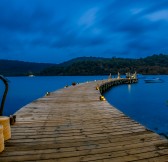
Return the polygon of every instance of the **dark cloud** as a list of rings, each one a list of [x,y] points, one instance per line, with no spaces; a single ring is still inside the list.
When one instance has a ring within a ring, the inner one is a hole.
[[[36,7],[31,10],[26,8],[26,4],[21,7],[17,8],[13,8],[13,6],[6,6],[9,8],[3,8],[5,7],[1,6],[0,13],[0,27],[12,32],[25,32],[23,33],[32,32],[36,32],[42,27],[46,24],[43,23],[46,22],[47,23],[50,19],[52,15],[51,13],[39,7]]]
[[[74,34],[75,35],[71,34],[70,34],[56,41],[53,45],[53,47],[63,48],[75,46],[76,47],[82,47],[80,48],[89,47],[93,47],[95,46],[102,45],[108,41],[104,38],[100,37],[88,37],[82,36],[84,37],[78,37]]]
[[[123,25],[117,28],[119,29],[116,31],[121,32],[125,32],[132,35],[133,37],[136,36],[140,35],[145,32],[146,32],[150,29],[149,24],[144,22],[145,21],[135,20],[137,21],[133,20],[131,22],[131,20],[127,22]]]
[[[54,48],[58,48],[56,47],[60,48],[64,48],[72,46],[76,46],[78,42],[77,41],[76,34],[70,33],[66,33],[66,34],[65,36],[65,32],[63,36],[58,38],[52,45]]]
[[[141,40],[141,42],[140,44],[139,42],[140,40],[133,40],[135,41],[130,41],[132,42],[128,43],[128,49],[137,50],[142,51],[140,52],[145,51],[147,51],[151,49],[151,45],[146,42],[145,40]]]
[[[158,1],[153,1],[149,3],[149,7],[144,10],[143,14],[147,14],[155,12],[162,10],[168,9],[168,1],[166,0],[161,0],[163,1],[160,1],[156,2]]]
[[[121,2],[117,0],[109,0],[105,1],[97,0],[73,0],[70,4],[68,0],[48,0],[47,2],[44,0],[19,0],[15,1],[9,0],[0,0],[0,58],[29,60],[41,62],[51,62],[59,57],[61,58],[56,60],[65,60],[80,56],[94,56],[111,57],[115,56],[124,57],[139,57],[147,55],[152,55],[154,51],[162,52],[161,50],[168,46],[167,30],[168,26],[168,4],[167,0],[158,1],[156,0],[140,0],[142,1],[125,0]]]
[[[102,45],[108,42],[107,41],[105,38],[97,37],[93,37],[95,38],[92,38],[88,40],[85,41],[85,45],[88,46],[93,46]]]

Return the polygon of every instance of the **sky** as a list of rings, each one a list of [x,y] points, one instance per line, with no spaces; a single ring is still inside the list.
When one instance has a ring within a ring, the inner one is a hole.
[[[33,62],[60,63],[69,60],[73,58],[86,56],[89,57],[101,57],[110,58],[114,57],[131,58],[141,58],[155,54],[159,54],[161,53],[168,54],[168,0],[87,0],[0,0],[0,59],[17,60]]]

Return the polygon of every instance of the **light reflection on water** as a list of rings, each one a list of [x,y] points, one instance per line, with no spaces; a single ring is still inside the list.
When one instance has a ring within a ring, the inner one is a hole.
[[[131,93],[131,84],[128,84],[128,92]]]
[[[140,81],[136,84],[129,85],[122,85],[114,87],[111,90],[104,94],[106,98],[109,102],[111,104],[129,116],[133,119],[139,122],[144,125],[151,130],[152,130],[158,133],[163,133],[168,135],[168,107],[167,103],[168,97],[168,76],[164,74],[164,76],[149,76],[151,77],[159,77],[165,81],[164,83],[145,83],[143,78],[138,80]]]

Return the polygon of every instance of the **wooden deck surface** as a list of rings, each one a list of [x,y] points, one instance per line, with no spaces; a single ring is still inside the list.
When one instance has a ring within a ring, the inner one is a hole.
[[[129,118],[112,106],[106,101],[99,101],[100,92],[95,89],[97,82],[89,82],[89,83],[73,86],[53,92],[50,96],[46,96],[35,101],[25,106],[16,113],[17,117],[17,121],[15,125],[11,126],[12,132],[12,138],[5,143],[5,150],[0,155],[0,162],[4,162],[9,161],[14,162],[25,161],[62,162],[86,162],[90,161],[103,162],[123,162],[127,161],[152,162],[164,162],[168,161],[168,142],[167,140],[152,132],[147,130],[141,125]]]

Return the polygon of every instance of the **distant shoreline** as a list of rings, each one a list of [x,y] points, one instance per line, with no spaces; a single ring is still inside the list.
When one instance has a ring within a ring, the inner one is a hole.
[[[155,55],[149,56],[145,58],[136,59],[120,58],[112,57],[114,58],[84,57],[76,58],[60,64],[52,64],[38,63],[34,63],[19,61],[4,60],[0,60],[0,75],[9,76],[27,76],[31,75],[40,76],[93,76],[110,75],[108,74],[116,75],[119,71],[121,75],[127,73],[125,72],[129,72],[134,73],[135,71],[140,74],[145,75],[167,75],[168,73],[168,55],[161,54],[159,55]]]

